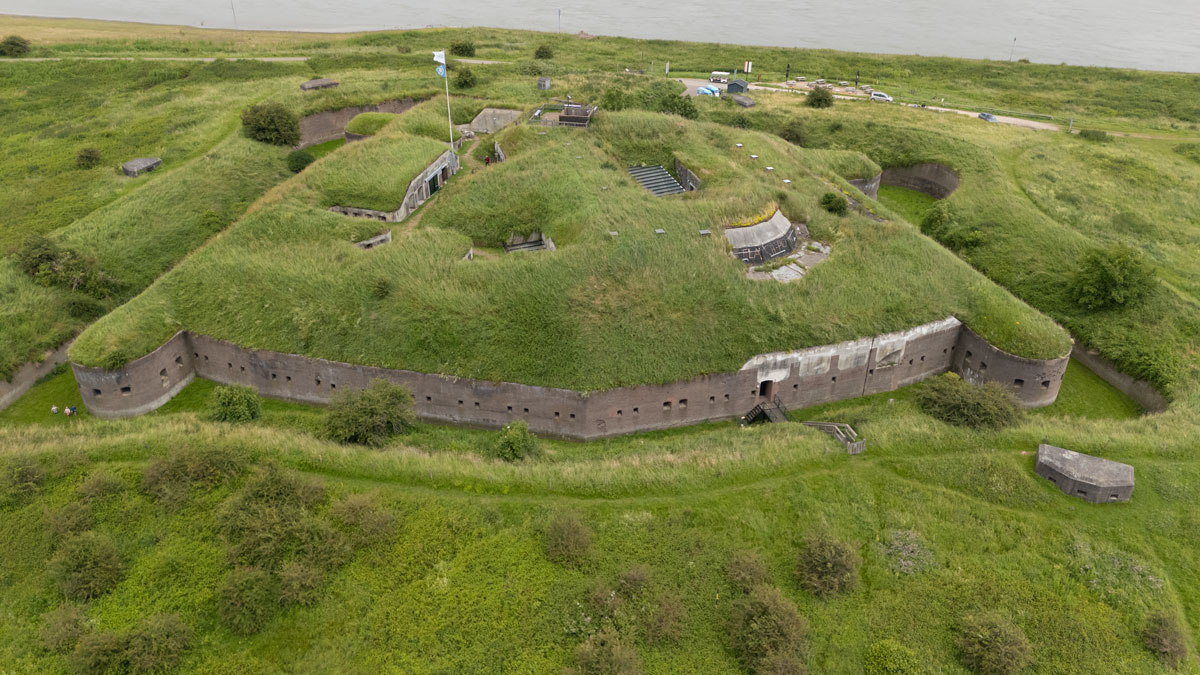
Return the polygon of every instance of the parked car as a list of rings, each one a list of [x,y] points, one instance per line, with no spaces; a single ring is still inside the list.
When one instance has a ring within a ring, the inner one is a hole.
[[[849,82],[847,81],[839,81],[839,86],[843,86],[844,87],[849,86]]]
[[[999,121],[994,114],[983,112],[978,115],[978,118],[990,123],[996,123]]]
[[[805,82],[806,81],[806,77],[804,76],[800,76],[796,79],[801,82]]]
[[[874,101],[893,102],[893,98],[889,95],[883,92],[877,91],[871,91],[870,94],[869,100]]]
[[[712,71],[710,78],[710,82],[714,82],[727,83],[730,77],[730,73],[725,71]]]
[[[822,85],[826,83],[825,79],[817,79],[816,81],[815,79],[815,84]]]
[[[720,89],[716,87],[710,86],[702,86],[697,88],[697,95],[704,96],[720,96]]]

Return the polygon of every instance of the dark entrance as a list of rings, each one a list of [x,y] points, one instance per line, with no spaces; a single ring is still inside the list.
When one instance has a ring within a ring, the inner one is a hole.
[[[440,184],[439,175],[435,174],[429,178],[427,182],[429,194],[431,196],[439,190]]]
[[[765,380],[760,383],[758,392],[760,397],[768,399],[772,399],[775,394],[775,382],[771,380]]]

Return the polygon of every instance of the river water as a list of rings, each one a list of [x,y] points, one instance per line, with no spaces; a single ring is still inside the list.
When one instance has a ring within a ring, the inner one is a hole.
[[[4,0],[0,12],[43,16],[80,17],[226,28],[238,28],[317,31],[346,31],[447,26],[488,26],[654,38],[908,54],[939,55],[1000,60],[1027,58],[1035,62],[1200,72],[1200,2],[1193,0],[845,0],[838,2],[807,0],[686,0],[663,4],[634,0],[455,0],[451,2],[396,0]]]

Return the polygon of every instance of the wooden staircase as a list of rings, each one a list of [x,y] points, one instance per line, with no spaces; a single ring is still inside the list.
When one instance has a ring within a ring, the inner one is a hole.
[[[846,448],[849,454],[861,454],[865,449],[865,440],[859,440],[857,434],[850,425],[842,423],[804,421],[803,425],[816,428],[830,435],[843,444]]]

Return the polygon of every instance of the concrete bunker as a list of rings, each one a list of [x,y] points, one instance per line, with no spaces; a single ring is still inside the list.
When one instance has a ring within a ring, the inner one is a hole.
[[[125,162],[122,166],[123,174],[129,177],[137,177],[143,174],[160,168],[162,164],[161,158],[137,158]]]
[[[338,87],[340,83],[335,80],[327,78],[318,78],[304,82],[299,85],[302,91],[307,91],[332,88]]]
[[[533,251],[544,250],[555,251],[556,247],[553,241],[547,236],[545,236],[540,232],[535,231],[527,235],[512,234],[506,242],[504,246],[505,253],[512,253],[520,251]]]
[[[518,110],[495,108],[483,108],[470,124],[469,129],[474,133],[494,133],[518,121],[523,113]]]
[[[918,191],[938,199],[943,199],[955,192],[960,183],[960,177],[955,171],[941,163],[931,162],[902,167],[892,167],[884,169],[880,174],[870,178],[855,178],[847,181],[871,199],[877,199],[879,186],[886,185],[901,187]]]
[[[376,104],[371,104],[324,111],[304,116],[300,121],[301,140],[295,149],[301,149],[333,140],[344,138],[346,125],[357,115],[366,112],[402,113],[412,108],[424,99],[408,99],[386,101]]]
[[[458,172],[460,162],[453,151],[447,150],[411,181],[399,207],[392,211],[382,211],[342,205],[330,206],[330,211],[348,216],[366,218],[393,223],[402,221],[441,188],[449,178]]]
[[[746,227],[730,227],[725,229],[725,236],[732,248],[733,256],[749,264],[759,264],[792,252],[795,248],[799,239],[798,228],[791,223],[780,211],[776,210],[769,219]],[[807,239],[807,230],[804,237]]]
[[[1047,444],[1039,444],[1035,472],[1050,481],[1064,493],[1093,503],[1124,502],[1131,499],[1134,487],[1134,468],[1130,465],[1084,454]]]

